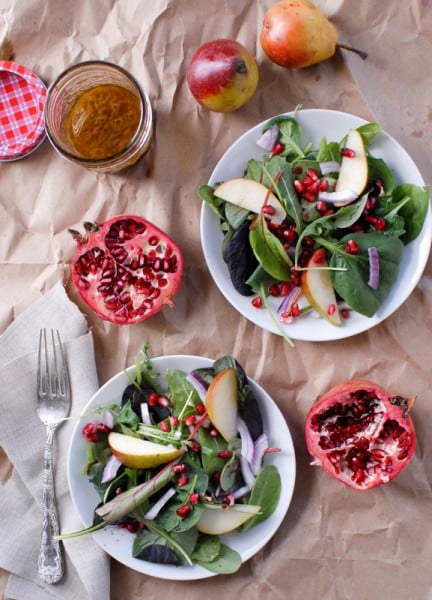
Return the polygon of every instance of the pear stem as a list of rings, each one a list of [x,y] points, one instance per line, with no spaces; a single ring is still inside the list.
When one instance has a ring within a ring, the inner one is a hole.
[[[344,44],[339,44],[341,43],[337,44],[337,47],[356,53],[358,55],[364,60],[368,57],[368,54],[367,53],[363,51]]]

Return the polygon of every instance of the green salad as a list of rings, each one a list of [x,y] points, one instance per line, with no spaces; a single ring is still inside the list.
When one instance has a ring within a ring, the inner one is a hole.
[[[269,446],[259,405],[247,376],[240,364],[230,355],[219,358],[210,367],[196,369],[188,373],[181,370],[168,371],[162,378],[155,370],[148,353],[148,347],[144,346],[137,360],[134,373],[124,391],[118,403],[98,408],[94,413],[85,415],[82,431],[88,442],[88,459],[83,471],[100,496],[100,503],[94,507],[94,524],[85,530],[60,536],[64,539],[96,531],[106,526],[126,528],[133,536],[132,553],[135,558],[156,563],[183,566],[197,564],[215,573],[232,573],[243,563],[240,554],[223,542],[222,535],[230,531],[244,532],[268,518],[278,506],[281,492],[281,478],[277,468],[265,459],[267,453],[280,451]]]
[[[303,144],[303,130],[295,116],[280,115],[267,122],[257,143],[264,149],[262,160],[249,159],[242,177],[198,188],[200,197],[218,216],[224,237],[222,251],[234,287],[242,295],[249,295],[255,308],[268,307],[268,296],[280,297],[277,322],[288,323],[313,309],[335,326],[340,326],[353,310],[369,318],[376,313],[391,291],[396,279],[404,248],[420,234],[428,210],[429,194],[426,187],[406,183],[396,184],[393,172],[383,159],[373,156],[373,145],[382,131],[377,123],[369,123],[348,131],[342,140],[332,141],[322,138],[317,148]]]

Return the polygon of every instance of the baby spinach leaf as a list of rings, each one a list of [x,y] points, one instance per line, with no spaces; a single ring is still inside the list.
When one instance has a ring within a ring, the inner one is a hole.
[[[390,293],[396,279],[404,245],[399,239],[385,236],[378,232],[367,234],[352,234],[345,236],[335,248],[329,263],[330,268],[337,269],[329,272],[336,292],[350,305],[352,309],[365,316],[372,317]],[[379,258],[380,277],[378,288],[375,290],[368,285],[369,275],[369,267],[368,248],[373,246],[377,247]],[[355,240],[359,249],[359,254],[349,254],[344,251],[345,243],[350,239]]]
[[[226,449],[226,441],[220,436],[212,437],[205,428],[201,427],[198,432],[200,445],[201,445],[201,456],[203,467],[206,473],[210,475],[218,471],[221,471],[224,465],[224,460],[217,455],[222,450]]]
[[[241,557],[239,553],[224,544],[221,543],[218,555],[213,561],[205,562],[197,560],[196,563],[213,572],[220,574],[230,574],[238,571],[242,563]]]
[[[385,192],[385,193],[390,195],[393,191],[395,184],[394,177],[393,173],[386,163],[382,159],[367,155],[368,169],[368,185],[372,187],[377,180],[382,182]]]
[[[267,290],[269,285],[279,280],[278,279],[269,275],[262,265],[258,265],[254,272],[252,274],[247,280],[246,283],[250,286],[254,293],[258,295],[262,286]]]
[[[186,379],[186,374],[180,370],[175,370],[166,373],[166,378],[168,385],[168,394],[174,406],[174,414],[178,415],[183,410],[186,403],[188,402],[191,406],[200,402],[199,396],[193,385]]]
[[[277,468],[273,465],[268,464],[262,467],[256,479],[247,504],[261,506],[260,512],[249,519],[242,525],[241,530],[245,531],[253,527],[268,518],[275,510],[280,498],[281,488],[281,478]]]
[[[214,561],[219,555],[221,543],[219,537],[215,535],[201,535],[198,539],[194,549],[193,550],[191,557],[193,561],[203,563],[208,563]]]
[[[404,219],[405,223],[405,233],[401,238],[404,244],[406,245],[415,239],[419,234],[423,226],[429,203],[429,191],[427,187],[422,187],[410,184],[403,184],[394,189],[393,196],[393,201],[397,202],[404,198],[408,197],[409,201],[402,206],[399,213]]]
[[[263,214],[259,214],[250,230],[250,240],[251,246],[257,259],[268,273],[279,280],[288,280],[290,276],[290,267],[292,262],[282,244],[279,240],[269,229]]]
[[[327,142],[326,138],[322,138],[319,145],[319,149],[316,158],[317,162],[321,162],[334,161],[340,164],[341,160],[341,147],[339,143],[335,142]]]
[[[264,181],[265,185],[273,190],[273,192],[281,202],[285,209],[288,216],[294,223],[299,233],[303,228],[303,219],[301,207],[297,194],[293,186],[293,166],[280,156],[276,156],[270,160],[267,164],[263,165]]]
[[[371,122],[358,127],[357,130],[361,135],[364,143],[366,147],[370,146],[379,136],[381,132],[381,128],[379,124]]]

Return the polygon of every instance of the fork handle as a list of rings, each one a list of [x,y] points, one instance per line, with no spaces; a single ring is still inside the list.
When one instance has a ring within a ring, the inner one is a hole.
[[[48,424],[44,449],[43,476],[43,490],[42,494],[43,506],[43,518],[41,542],[38,563],[38,570],[40,579],[45,583],[50,584],[58,582],[61,578],[63,574],[63,559],[61,546],[59,541],[53,538],[59,533],[58,517],[55,499],[53,468],[53,442],[55,427]]]

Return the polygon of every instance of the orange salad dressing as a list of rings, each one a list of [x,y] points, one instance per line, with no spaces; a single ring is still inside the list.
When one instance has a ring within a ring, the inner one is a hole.
[[[130,91],[118,85],[105,84],[96,86],[82,93],[76,100],[66,118],[66,128],[69,139],[75,150],[84,159],[102,159],[113,156],[124,149],[132,139],[139,126],[141,114],[140,99]]]

